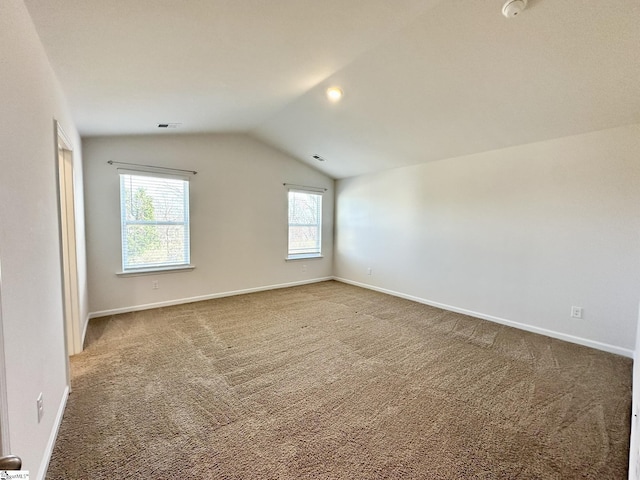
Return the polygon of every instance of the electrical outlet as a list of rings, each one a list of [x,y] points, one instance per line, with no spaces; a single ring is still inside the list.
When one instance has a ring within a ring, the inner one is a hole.
[[[572,306],[571,309],[571,316],[572,318],[581,319],[583,318],[583,311],[582,307],[574,306]]]
[[[372,269],[370,266],[367,270],[367,275],[372,275]]]
[[[159,284],[158,280],[153,280],[152,283],[152,289],[159,289]]]
[[[306,272],[307,270],[307,266],[308,265],[304,264],[302,266],[302,272]]]
[[[43,393],[41,392],[38,397],[37,400],[37,418],[39,424],[44,414],[43,401]]]

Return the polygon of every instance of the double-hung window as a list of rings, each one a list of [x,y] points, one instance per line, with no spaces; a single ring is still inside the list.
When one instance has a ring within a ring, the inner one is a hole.
[[[322,196],[321,192],[289,189],[288,196],[288,259],[319,257],[321,256],[322,219]]]
[[[150,172],[120,170],[120,184],[122,260],[123,273],[140,271],[169,269],[189,266],[190,260],[189,211],[189,178]]]

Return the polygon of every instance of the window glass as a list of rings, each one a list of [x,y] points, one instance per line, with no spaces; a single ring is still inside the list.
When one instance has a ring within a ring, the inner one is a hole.
[[[148,268],[156,268],[186,265],[190,264],[189,213],[189,182],[183,179],[149,175],[121,174],[120,179],[122,238],[122,251],[123,271]]]
[[[321,250],[322,198],[322,194],[300,191],[290,190],[288,194],[288,257],[321,255]]]

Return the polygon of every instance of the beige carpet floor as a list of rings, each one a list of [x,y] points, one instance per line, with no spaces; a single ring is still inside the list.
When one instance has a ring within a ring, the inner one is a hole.
[[[95,319],[90,322],[86,350],[72,359],[72,390],[48,472],[47,479],[586,479],[601,480],[627,478],[632,360],[332,281],[316,284]]]

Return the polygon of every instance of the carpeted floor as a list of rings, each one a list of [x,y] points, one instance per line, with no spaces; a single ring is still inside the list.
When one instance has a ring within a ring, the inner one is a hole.
[[[335,282],[324,283],[208,301],[91,320],[84,352],[72,358],[72,390],[48,472],[47,479],[449,479],[625,479],[627,473],[632,360]]]

